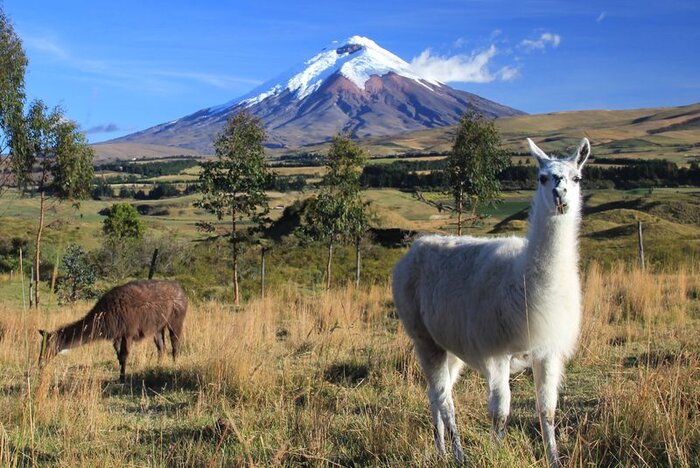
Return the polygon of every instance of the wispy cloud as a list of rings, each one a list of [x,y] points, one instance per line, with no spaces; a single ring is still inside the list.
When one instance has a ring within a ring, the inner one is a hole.
[[[597,16],[596,22],[600,23],[601,22],[607,17],[607,13],[606,11],[602,11],[598,17]]]
[[[85,134],[106,133],[112,133],[119,132],[125,130],[118,125],[114,123],[107,123],[109,124],[97,125],[85,130]]]
[[[561,36],[557,34],[549,32],[545,32],[540,35],[538,39],[525,39],[520,42],[520,46],[526,50],[543,50],[547,47],[550,46],[554,48],[557,48],[561,42]]]
[[[514,80],[520,76],[520,69],[516,67],[512,66],[505,66],[500,69],[498,73],[500,80],[505,81],[510,81]]]
[[[419,56],[412,59],[411,64],[415,71],[420,75],[443,82],[462,82],[487,83],[498,79],[506,81],[517,77],[517,69],[510,67],[505,67],[495,72],[490,69],[492,59],[497,55],[498,51],[495,45],[491,45],[488,49],[473,53],[469,55],[460,55],[446,56],[434,55],[430,49],[424,50]]]
[[[50,60],[60,63],[69,69],[77,71],[93,80],[105,85],[130,89],[145,89],[162,94],[175,94],[183,92],[189,88],[188,84],[203,85],[224,89],[236,89],[243,85],[259,85],[261,81],[231,75],[201,72],[154,68],[144,64],[113,61],[88,59],[77,56],[50,36],[26,36],[23,41],[28,49],[43,54]]]

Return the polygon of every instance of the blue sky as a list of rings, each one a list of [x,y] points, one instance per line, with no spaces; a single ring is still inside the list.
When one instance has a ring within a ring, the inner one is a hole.
[[[682,105],[700,101],[700,4],[697,0],[635,1],[575,1],[461,0],[341,2],[289,1],[80,1],[0,0],[0,4],[23,40],[29,63],[26,81],[27,97],[43,99],[48,105],[62,105],[70,119],[76,120],[92,142],[99,142],[181,117],[197,110],[229,101],[309,58],[334,41],[360,34],[456,87],[531,113],[587,109],[615,109]]]

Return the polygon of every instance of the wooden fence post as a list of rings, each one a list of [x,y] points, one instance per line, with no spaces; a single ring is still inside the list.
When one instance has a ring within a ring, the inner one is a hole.
[[[270,249],[265,247],[261,247],[261,265],[260,269],[261,281],[261,289],[260,291],[261,295],[261,299],[264,299],[265,295],[265,265],[266,253]]]
[[[645,272],[645,259],[644,252],[643,237],[642,222],[638,221],[637,225],[638,229],[638,243],[639,259],[641,270]]]
[[[21,282],[22,298],[23,306],[23,310],[26,310],[26,304],[24,292],[24,287],[23,266],[23,255],[22,248],[20,248],[19,251],[19,273]]]
[[[34,284],[34,278],[35,280],[34,272],[34,268],[32,265],[30,272],[29,294],[29,305],[30,309],[33,305],[34,303],[34,290],[33,292]]]
[[[153,253],[149,269],[148,276],[149,281],[153,278],[155,271],[156,263],[159,250],[156,248]]]

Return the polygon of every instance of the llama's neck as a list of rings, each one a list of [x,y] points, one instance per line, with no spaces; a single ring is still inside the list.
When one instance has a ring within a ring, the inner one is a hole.
[[[537,202],[533,202],[530,218],[527,238],[528,242],[524,268],[525,277],[528,278],[529,287],[541,290],[559,286],[578,274],[578,234],[580,222],[580,213],[578,207],[573,207],[567,214],[559,215],[554,215],[537,206]]]
[[[60,337],[60,341],[61,347],[66,349],[76,347],[103,338],[102,333],[98,328],[93,314],[88,314],[87,316],[71,324],[65,326],[56,331],[57,336]]]

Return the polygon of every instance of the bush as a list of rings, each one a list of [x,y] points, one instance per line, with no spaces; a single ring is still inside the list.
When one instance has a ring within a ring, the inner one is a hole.
[[[96,279],[96,272],[94,266],[89,263],[86,251],[80,246],[76,244],[72,244],[67,247],[60,266],[61,275],[58,281],[57,292],[60,303],[69,303],[81,299],[88,299],[96,296],[94,286]]]

